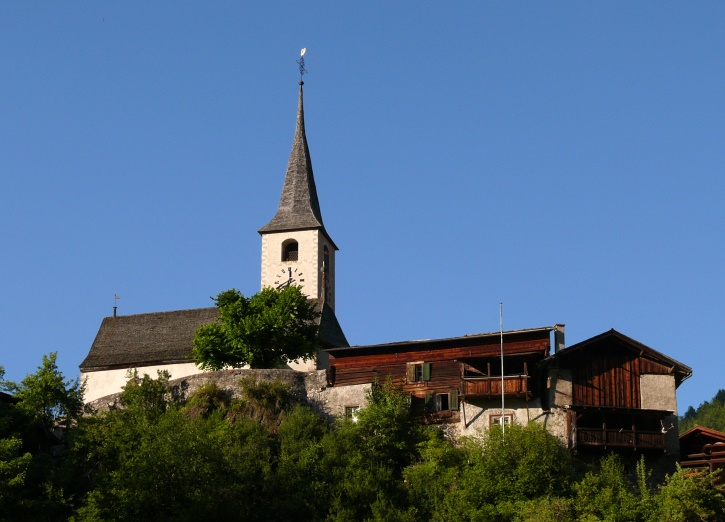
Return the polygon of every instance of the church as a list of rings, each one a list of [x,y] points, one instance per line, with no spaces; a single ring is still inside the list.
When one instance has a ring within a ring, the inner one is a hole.
[[[282,288],[291,284],[298,285],[314,304],[319,314],[319,336],[323,348],[350,346],[335,315],[335,253],[338,249],[324,226],[314,178],[310,154],[305,130],[303,90],[304,82],[300,81],[296,127],[290,156],[277,212],[271,220],[258,231],[262,238],[261,259],[261,287]],[[80,365],[81,378],[86,384],[86,401],[90,402],[105,396],[120,392],[127,381],[128,372],[136,369],[141,374],[156,376],[158,370],[167,370],[173,380],[201,372],[189,358],[195,331],[201,326],[215,321],[218,313],[215,307],[197,309],[159,312],[122,316],[116,315],[104,318],[88,354]],[[290,369],[304,371],[327,368],[327,353],[321,350],[315,361],[291,363]]]
[[[678,455],[676,388],[693,373],[689,367],[613,329],[566,348],[563,325],[469,335],[447,339],[395,342],[370,346],[350,346],[335,314],[336,246],[323,222],[305,130],[303,84],[300,80],[296,127],[278,209],[272,219],[258,231],[261,236],[261,287],[283,288],[292,284],[300,286],[319,312],[319,336],[322,347],[314,361],[290,363],[288,375],[309,376],[314,400],[330,416],[355,418],[355,411],[366,404],[367,393],[374,384],[390,381],[410,395],[411,410],[426,423],[445,425],[460,436],[493,426],[540,422],[574,452],[623,451],[632,455],[642,453],[672,458]],[[173,380],[205,382],[216,377],[198,369],[190,359],[194,334],[199,327],[215,321],[218,313],[215,307],[120,316],[105,317],[88,354],[80,366],[88,403],[121,392],[130,370],[155,377],[157,370],[167,370]]]

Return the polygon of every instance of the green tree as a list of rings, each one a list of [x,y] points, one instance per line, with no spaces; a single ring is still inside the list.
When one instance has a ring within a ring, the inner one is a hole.
[[[77,491],[72,458],[68,453],[67,440],[83,411],[83,387],[78,380],[66,380],[56,365],[56,352],[44,357],[36,372],[28,375],[19,383],[2,381],[0,387],[13,393],[14,401],[0,403],[0,514],[0,520],[55,520],[67,518],[71,512],[70,504]]]
[[[88,493],[82,506],[77,512],[77,520],[196,520],[203,518],[214,520],[265,520],[265,494],[271,470],[274,441],[264,425],[249,418],[228,416],[230,405],[224,396],[210,386],[205,387],[183,404],[168,385],[167,375],[161,374],[158,379],[133,377],[121,396],[122,408],[82,419],[73,451],[82,458],[83,476],[89,477]]]
[[[690,405],[684,416],[679,417],[679,430],[682,434],[696,425],[703,426],[720,431],[725,431],[725,389],[721,389],[716,394],[712,400],[703,402],[696,410]]]
[[[725,497],[716,484],[720,473],[698,472],[691,470],[684,470],[679,467],[675,473],[667,477],[665,484],[653,498],[653,509],[647,521],[685,522],[708,521],[717,522],[725,520]]]
[[[35,373],[27,375],[19,384],[7,381],[3,383],[3,387],[12,392],[19,401],[16,406],[18,410],[25,414],[36,424],[41,428],[47,442],[51,440],[56,428],[67,429],[83,412],[83,397],[84,387],[78,379],[67,381],[56,365],[57,352],[53,352],[48,355],[43,355],[42,364]]]
[[[167,370],[157,371],[157,378],[153,379],[147,373],[140,377],[134,368],[133,372],[127,373],[128,381],[119,397],[119,401],[125,409],[124,415],[128,416],[133,415],[138,417],[148,423],[153,423],[170,407],[176,404],[179,400],[177,390],[169,385],[170,375]]]
[[[200,327],[195,335],[192,355],[198,367],[210,370],[217,370],[229,367],[273,368],[297,359],[307,360],[314,357],[319,345],[315,320],[317,316],[314,306],[297,286],[291,285],[281,290],[266,288],[249,298],[234,289],[222,292],[214,299],[220,313],[217,322]]]
[[[0,520],[5,520],[17,515],[16,511],[22,497],[22,489],[25,484],[27,472],[33,456],[29,453],[21,453],[22,441],[17,436],[7,438],[0,438]]]
[[[615,454],[611,454],[601,459],[597,468],[589,472],[575,486],[575,506],[579,516],[579,520],[590,521],[605,520],[615,522],[634,521],[639,520],[639,497],[633,492],[634,486],[628,479],[625,472],[625,468],[620,458]]]
[[[403,471],[411,503],[420,510],[420,519],[441,520],[532,520],[525,514],[549,512],[548,519],[554,519],[570,509],[570,504],[566,499],[570,494],[574,473],[572,459],[558,439],[550,434],[542,424],[532,423],[525,427],[515,426],[507,427],[505,433],[498,427],[483,431],[478,436],[461,439],[459,446],[455,446],[440,435],[430,437],[419,446],[420,460]]]

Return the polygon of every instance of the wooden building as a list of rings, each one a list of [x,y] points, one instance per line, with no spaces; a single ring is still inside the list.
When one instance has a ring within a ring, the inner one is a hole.
[[[465,428],[469,427],[469,420],[466,416],[466,405],[482,401],[500,405],[503,390],[504,399],[539,405],[539,399],[544,391],[539,365],[550,353],[550,337],[553,327],[544,327],[524,330],[490,333],[443,339],[401,342],[367,346],[336,348],[328,350],[329,356],[328,385],[341,386],[382,383],[388,380],[410,393],[412,410],[432,422],[462,423]],[[502,343],[505,362],[502,375],[501,355]]]
[[[411,408],[428,421],[455,424],[461,434],[503,422],[525,424],[534,421],[542,422],[573,451],[633,451],[676,456],[678,452],[676,389],[691,373],[690,368],[613,329],[564,349],[564,326],[557,326],[474,335],[454,338],[328,349],[329,357],[328,384],[333,387],[367,384],[389,380],[411,394]],[[503,344],[503,371],[500,358]]]
[[[681,458],[680,463],[683,468],[689,468],[695,470],[709,471],[711,472],[725,468],[725,433],[720,431],[697,425],[684,433],[680,437],[680,450]],[[725,478],[721,475],[719,479],[719,484],[725,484]]]

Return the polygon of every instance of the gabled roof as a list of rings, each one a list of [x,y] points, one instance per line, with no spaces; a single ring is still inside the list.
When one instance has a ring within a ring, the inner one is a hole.
[[[322,229],[330,239],[324,228],[314,178],[310,154],[305,131],[302,82],[300,82],[300,87],[296,129],[284,183],[277,212],[273,219],[259,230],[260,234],[264,233],[311,229]]]
[[[684,467],[697,468],[703,468],[712,470],[725,467],[725,433],[696,424],[693,428],[680,435],[679,440],[680,445],[681,465]]]
[[[104,318],[98,333],[86,358],[79,366],[83,372],[157,365],[192,362],[189,357],[192,351],[195,331],[202,325],[213,323],[218,317],[218,309],[214,307],[197,309],[139,314]],[[349,345],[332,309],[318,300],[312,300],[319,315],[319,337],[325,347]]]
[[[573,354],[578,353],[583,350],[616,342],[618,346],[649,357],[650,358],[664,365],[669,366],[676,377],[676,386],[692,375],[692,369],[684,364],[661,353],[613,329],[610,330],[564,349],[546,359],[541,363],[547,365],[560,360],[565,359]]]
[[[690,438],[694,436],[701,437],[707,440],[708,443],[713,443],[720,442],[725,443],[725,432],[723,432],[702,426],[696,425],[679,436],[680,440]]]

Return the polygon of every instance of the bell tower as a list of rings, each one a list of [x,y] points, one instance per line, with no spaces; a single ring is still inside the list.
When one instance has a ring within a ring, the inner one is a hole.
[[[334,315],[335,301],[335,254],[338,249],[325,229],[321,214],[305,130],[303,96],[304,82],[300,81],[299,99],[295,134],[277,212],[270,222],[259,230],[262,240],[261,287],[283,288],[290,284],[298,285],[306,295],[319,303],[320,309],[327,306]]]

